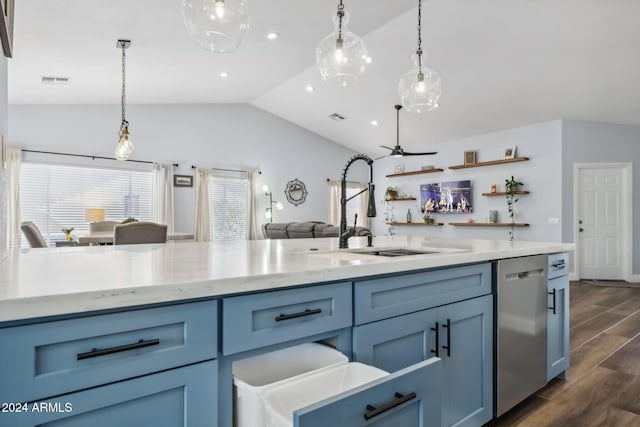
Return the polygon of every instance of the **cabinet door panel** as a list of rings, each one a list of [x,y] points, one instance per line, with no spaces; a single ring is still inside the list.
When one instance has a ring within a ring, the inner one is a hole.
[[[493,331],[492,296],[487,296],[444,306],[439,308],[438,319],[440,323],[440,356],[443,360],[444,369],[443,390],[443,426],[477,426],[491,420],[493,411],[493,396],[492,392],[493,376]]]
[[[29,404],[29,413],[7,414],[0,414],[0,424],[15,427],[110,427],[114,426],[125,427],[153,426],[158,427],[217,427],[217,361],[213,360],[189,366],[65,395],[36,403],[38,408],[43,407],[43,412],[31,411],[35,403]]]
[[[354,348],[354,360],[374,366],[389,372],[393,372],[427,359],[435,355],[435,336],[436,310],[426,310],[419,312],[361,326],[354,328],[353,336]]]
[[[547,381],[548,381],[564,372],[569,367],[569,285],[568,276],[562,276],[548,281],[549,302],[547,316]]]
[[[440,391],[441,375],[441,359],[433,358],[357,388],[293,412],[294,427],[325,427],[329,424],[334,426],[365,427],[439,427],[441,422],[441,395]],[[416,393],[414,398],[404,401],[396,393],[410,398],[412,393]],[[374,416],[366,420],[365,414]],[[391,407],[387,410],[382,410],[385,406]],[[380,415],[374,415],[377,411]]]

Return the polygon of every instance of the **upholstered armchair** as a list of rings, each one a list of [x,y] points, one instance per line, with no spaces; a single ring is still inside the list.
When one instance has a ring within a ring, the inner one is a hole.
[[[89,229],[90,233],[99,232],[110,232],[114,231],[116,225],[120,224],[120,222],[114,221],[97,221],[89,223]]]
[[[124,224],[117,224],[114,229],[114,245],[131,244],[158,243],[165,243],[167,239],[167,225],[150,222],[137,221]]]
[[[29,221],[25,221],[21,223],[21,229],[27,240],[32,248],[43,248],[48,247],[39,229],[33,222]]]

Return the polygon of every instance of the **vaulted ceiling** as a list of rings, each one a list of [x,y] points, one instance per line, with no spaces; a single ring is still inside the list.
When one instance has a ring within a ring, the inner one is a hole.
[[[372,61],[357,86],[342,88],[323,83],[314,64],[316,44],[334,28],[331,21],[338,1],[249,0],[251,26],[239,50],[228,54],[216,54],[200,49],[186,36],[179,0],[16,0],[14,58],[9,61],[9,104],[117,104],[120,100],[120,50],[115,46],[118,38],[130,38],[133,43],[127,54],[127,103],[250,103],[355,150],[373,155],[387,154],[378,146],[395,144],[395,109],[398,79],[411,67],[411,56],[416,47],[417,0],[345,0],[345,6],[351,17],[350,29],[365,39]],[[419,115],[402,112],[400,142],[408,152],[429,149],[446,141],[559,118],[640,125],[640,2],[631,0],[428,0],[423,3],[423,47],[427,54],[427,65],[441,75],[443,90],[439,109]],[[40,84],[43,76],[70,77],[67,86]],[[347,118],[337,123],[327,117],[336,112]],[[274,42],[264,36],[272,30],[281,34]],[[316,89],[311,93],[305,89],[309,84]],[[221,79],[223,70],[231,75]]]

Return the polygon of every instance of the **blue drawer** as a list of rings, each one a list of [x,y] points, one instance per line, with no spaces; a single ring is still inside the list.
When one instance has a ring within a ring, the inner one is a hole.
[[[114,426],[127,427],[140,427],[144,426],[163,427],[217,427],[217,361],[213,360],[192,365],[86,390],[28,404],[26,413],[0,413],[0,425],[15,427],[110,427]]]
[[[487,263],[394,276],[354,282],[355,308],[355,324],[358,325],[438,306],[491,293],[491,265]]]
[[[30,401],[146,374],[205,360],[215,358],[217,353],[217,301],[206,301],[148,309],[71,319],[10,328],[0,329],[0,372],[0,402]]]
[[[227,355],[325,332],[346,328],[352,326],[352,289],[350,281],[335,284],[315,286],[234,297],[224,298],[222,304],[223,314],[222,319],[222,354]]]

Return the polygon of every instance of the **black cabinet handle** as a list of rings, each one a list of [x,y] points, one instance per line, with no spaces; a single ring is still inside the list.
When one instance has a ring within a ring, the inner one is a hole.
[[[385,412],[408,401],[413,399],[417,397],[416,392],[411,392],[407,394],[403,395],[396,392],[395,395],[395,399],[377,408],[371,405],[366,406],[367,411],[364,415],[365,420],[368,420]]]
[[[447,344],[445,347],[443,344],[442,348],[447,350],[447,356],[451,358],[451,323],[450,319],[447,319],[447,323],[442,325],[443,327],[447,329]]]
[[[556,312],[556,297],[557,293],[555,287],[552,292],[548,292],[548,294],[553,296],[553,303],[552,307],[548,307],[549,310],[550,308],[555,316]]]
[[[81,360],[115,353],[137,349],[161,344],[159,339],[146,340],[148,341],[142,340],[142,339],[135,343],[118,346],[104,349],[100,349],[94,348],[91,351],[77,354],[77,360]]]
[[[435,331],[435,350],[431,350],[431,353],[435,354],[436,357],[439,357],[439,322],[435,322],[435,328],[429,328],[433,331]]]
[[[289,314],[282,314],[278,315],[275,319],[276,322],[292,319],[321,313],[323,311],[320,309],[307,309],[303,312],[301,312]]]

